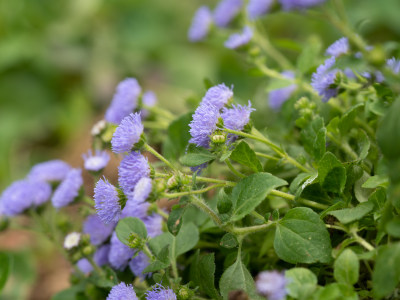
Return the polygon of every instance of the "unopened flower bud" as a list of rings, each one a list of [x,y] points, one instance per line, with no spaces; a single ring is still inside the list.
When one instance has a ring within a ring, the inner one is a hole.
[[[84,247],[82,251],[83,255],[88,256],[92,255],[93,254],[95,249],[93,249],[95,248],[91,245]]]
[[[175,175],[174,175],[170,177],[167,182],[167,187],[168,189],[172,189],[178,186],[178,181]]]
[[[186,300],[191,299],[194,293],[190,289],[185,286],[181,286],[178,292],[178,300]]]
[[[128,243],[130,248],[138,249],[142,249],[144,245],[145,242],[144,241],[139,235],[135,233],[131,233],[131,234],[128,239]]]
[[[226,139],[226,135],[222,134],[217,134],[213,135],[211,139],[213,143],[220,144],[221,144],[225,143]]]

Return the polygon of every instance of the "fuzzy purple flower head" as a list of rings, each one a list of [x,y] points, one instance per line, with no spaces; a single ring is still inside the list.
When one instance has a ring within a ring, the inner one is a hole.
[[[152,290],[147,292],[146,295],[146,300],[175,300],[177,299],[176,295],[171,288],[165,288],[160,284],[158,283],[152,287]]]
[[[146,202],[139,203],[130,198],[129,197],[124,208],[122,211],[121,218],[130,217],[135,217],[140,219],[143,220],[148,216],[148,210],[150,206],[150,203]]]
[[[126,117],[122,120],[120,124],[117,128],[113,136],[111,141],[112,147],[112,151],[115,153],[120,153],[127,152],[131,151],[134,145],[139,142],[142,133],[144,128],[141,121],[141,117],[140,113],[132,113]]]
[[[210,135],[216,130],[219,116],[220,116],[219,109],[213,105],[208,103],[201,103],[193,115],[191,123],[189,125],[190,129],[189,131],[192,138],[188,142],[200,147],[209,148],[210,139]]]
[[[152,181],[151,179],[147,177],[142,177],[137,183],[134,188],[132,196],[134,201],[138,203],[144,202],[149,196],[152,190]]]
[[[147,231],[149,237],[153,238],[163,233],[162,229],[162,225],[163,219],[160,215],[156,214],[152,214],[152,215],[146,217],[142,219],[142,220],[146,227]]]
[[[76,265],[82,273],[86,274],[90,273],[93,269],[93,267],[88,260],[89,259],[83,258],[76,263]]]
[[[307,8],[321,4],[327,0],[279,0],[284,10],[288,11],[289,10],[293,10],[298,9],[298,10]]]
[[[400,60],[397,59],[393,57],[389,59],[388,59],[386,63],[386,64],[389,68],[395,74],[399,74],[400,72]]]
[[[209,88],[202,100],[203,101],[199,104],[201,105],[205,103],[210,104],[214,106],[219,110],[224,107],[227,103],[233,96],[233,91],[224,84],[220,84],[213,87]]]
[[[253,36],[253,32],[251,28],[247,26],[245,26],[242,33],[236,33],[229,36],[228,40],[224,44],[226,48],[232,49],[236,49],[248,44],[252,38]]]
[[[2,214],[9,216],[13,216],[17,215],[21,213],[28,208],[32,206],[36,206],[40,205],[49,200],[51,193],[51,188],[49,184],[45,182],[26,180],[20,180],[13,183],[7,188],[3,192],[0,199]]]
[[[59,160],[52,160],[46,162],[40,163],[34,166],[31,170],[27,177],[31,180],[52,182],[55,181],[61,181],[65,178],[67,174],[71,169],[69,165],[63,161]]]
[[[114,223],[108,224],[103,223],[103,222],[98,215],[92,215],[88,216],[83,225],[83,233],[88,234],[89,234],[91,243],[96,246],[101,244],[105,242],[114,230]]]
[[[249,99],[247,106],[243,105],[232,105],[232,108],[228,109],[229,108],[224,108],[222,113],[221,116],[224,122],[224,126],[229,129],[239,131],[244,129],[245,125],[249,123],[250,119],[250,115],[253,110],[256,110],[251,107],[251,103]]]
[[[82,156],[84,160],[84,167],[86,170],[95,172],[99,171],[103,169],[107,166],[108,163],[110,158],[109,154],[105,151],[96,150],[94,154],[90,149],[87,154],[83,154]]]
[[[256,289],[261,295],[265,296],[270,300],[281,300],[285,299],[286,293],[286,287],[287,281],[284,274],[276,271],[265,271],[258,274],[256,282]]]
[[[96,251],[93,256],[93,259],[98,266],[101,266],[109,264],[108,255],[109,257],[110,246],[111,245],[107,244],[99,247]]]
[[[325,60],[324,64],[320,65],[315,73],[313,73],[312,78],[311,85],[318,93],[322,98],[322,102],[326,102],[331,98],[336,96],[338,92],[337,89],[332,87],[334,83],[337,74],[339,70],[333,68],[336,61],[334,56]]]
[[[136,79],[132,78],[127,78],[118,84],[116,92],[113,97],[111,104],[107,110],[105,116],[106,121],[111,123],[118,124],[127,116],[137,107],[137,101],[139,96],[141,92],[141,88]]]
[[[123,159],[120,164],[118,168],[119,180],[119,184],[126,195],[129,196],[133,192],[136,185],[142,177],[150,177],[150,168],[147,159],[139,152],[133,151]]]
[[[134,275],[137,277],[139,277],[142,281],[147,277],[151,276],[151,273],[143,273],[144,269],[149,265],[149,260],[146,254],[144,254],[141,250],[129,263],[129,267]]]
[[[188,34],[188,39],[192,42],[197,42],[203,40],[207,37],[208,34],[213,21],[212,16],[212,14],[210,10],[207,6],[201,6],[196,12],[193,18],[192,23],[189,29]]]
[[[253,20],[259,17],[268,13],[273,2],[273,0],[250,0],[248,3],[247,7],[247,11],[249,15],[250,20]]]
[[[81,187],[83,183],[83,180],[81,174],[81,169],[73,169],[68,172],[65,178],[57,188],[54,193],[52,199],[53,206],[56,208],[60,208],[65,206],[71,203],[78,195]]]
[[[295,90],[296,90],[297,86],[296,84],[292,84],[285,87],[273,90],[269,92],[269,104],[271,108],[275,110],[279,110],[284,102],[286,102]],[[294,79],[295,75],[293,71],[285,71],[280,74],[289,79]]]
[[[115,232],[112,235],[110,242],[110,249],[108,258],[111,265],[114,268],[122,271],[128,264],[128,262],[134,254],[135,250],[130,248],[119,240]]]
[[[342,37],[329,46],[326,51],[325,54],[331,56],[338,57],[349,52],[350,48],[348,39],[346,37]]]
[[[103,223],[107,224],[111,223],[115,223],[119,220],[121,213],[121,206],[119,201],[119,197],[117,189],[105,179],[99,179],[94,190],[94,194],[95,208],[99,217]]]
[[[132,285],[127,285],[123,282],[121,282],[121,283],[113,287],[108,295],[106,300],[138,300],[138,299]]]
[[[221,0],[218,4],[214,11],[214,21],[217,26],[222,27],[226,27],[236,16],[240,11],[240,10],[243,5],[243,1],[241,0]]]

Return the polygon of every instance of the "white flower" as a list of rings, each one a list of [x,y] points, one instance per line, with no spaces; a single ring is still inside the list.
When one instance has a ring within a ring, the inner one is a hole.
[[[106,122],[105,120],[101,120],[99,121],[93,126],[91,130],[91,134],[92,136],[96,136],[96,135],[100,134],[100,132],[104,130],[106,126]]]
[[[79,245],[80,237],[81,239],[81,234],[76,232],[71,232],[73,233],[69,233],[65,238],[64,243],[64,248],[69,250]]]

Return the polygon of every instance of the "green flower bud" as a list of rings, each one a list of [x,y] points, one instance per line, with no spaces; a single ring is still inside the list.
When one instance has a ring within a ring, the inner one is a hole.
[[[145,242],[139,235],[135,233],[131,233],[131,234],[128,239],[128,245],[130,248],[137,249],[142,249],[145,243]]]
[[[167,184],[167,188],[170,190],[176,188],[178,185],[178,180],[176,176],[174,175],[173,175],[168,179]]]
[[[178,295],[178,300],[186,300],[191,299],[194,294],[195,293],[188,288],[189,287],[183,286],[179,288]]]
[[[93,246],[91,245],[84,247],[82,251],[83,255],[88,256],[92,255],[93,254],[95,250]]]

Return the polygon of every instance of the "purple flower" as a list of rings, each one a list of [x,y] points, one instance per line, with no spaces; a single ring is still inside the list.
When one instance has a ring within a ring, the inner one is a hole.
[[[105,115],[105,119],[109,122],[116,124],[120,124],[123,118],[124,118],[134,111],[137,105],[137,100],[141,92],[141,88],[136,79],[132,78],[127,78],[118,84],[116,92],[113,97],[111,104],[107,110]]]
[[[110,249],[110,245],[108,244],[107,244],[99,247],[94,254],[93,259],[98,266],[101,266],[109,264],[108,256],[109,254]]]
[[[131,113],[121,121],[120,125],[117,128],[113,135],[111,142],[112,146],[112,152],[117,153],[129,152],[135,144],[139,142],[142,133],[144,128],[141,122],[141,117],[140,113]]]
[[[133,151],[123,159],[118,169],[119,177],[119,184],[126,195],[130,195],[133,192],[136,185],[141,178],[145,177],[149,177],[150,173],[150,169],[146,158],[138,152]]]
[[[296,90],[297,86],[296,84],[292,84],[285,87],[273,90],[269,92],[269,104],[271,108],[275,110],[279,110],[284,102],[287,101],[294,91]],[[293,79],[296,77],[295,76],[294,72],[290,71],[285,71],[280,74],[289,79]]]
[[[196,12],[193,18],[191,26],[189,29],[188,34],[188,39],[192,42],[197,42],[202,40],[206,38],[209,32],[212,22],[212,14],[210,10],[207,6],[201,6]]]
[[[89,150],[87,154],[83,154],[82,156],[84,160],[84,168],[89,171],[93,171],[96,172],[101,170],[105,168],[109,161],[110,157],[107,153],[108,152],[104,151],[96,150],[94,156],[91,150]]]
[[[210,136],[216,129],[219,116],[220,116],[218,108],[211,104],[205,103],[201,103],[199,107],[196,110],[192,117],[193,119],[189,125],[190,129],[191,138],[188,142],[196,145],[200,147],[209,148]]]
[[[375,71],[372,76],[370,72],[365,72],[361,73],[362,76],[367,79],[375,81],[378,83],[380,83],[384,81],[385,79],[383,75],[380,71]]]
[[[65,206],[71,203],[79,194],[79,190],[83,184],[83,180],[81,174],[81,169],[71,169],[66,176],[66,177],[60,184],[55,191],[52,198],[52,203],[55,208],[60,208]]]
[[[324,64],[320,65],[315,73],[313,73],[312,78],[311,85],[318,93],[322,98],[322,102],[327,102],[331,98],[336,96],[338,92],[336,88],[332,86],[334,83],[336,76],[339,71],[338,69],[332,69],[335,63],[335,57],[332,57],[325,60]]]
[[[393,57],[392,58],[387,60],[386,65],[391,69],[394,74],[399,74],[400,72],[400,60],[397,59]]]
[[[330,56],[339,57],[340,55],[348,53],[350,48],[349,45],[348,39],[346,37],[342,37],[329,46],[326,51],[325,54]]]
[[[123,282],[121,282],[121,283],[113,287],[108,295],[106,300],[138,300],[138,299],[132,285],[127,285]]]
[[[146,295],[146,300],[176,300],[177,298],[175,294],[172,289],[168,288],[164,288],[161,284],[157,283],[152,288],[152,290],[147,292]]]
[[[96,246],[101,244],[105,242],[114,230],[114,224],[112,223],[107,225],[102,222],[98,215],[91,215],[89,216],[88,216],[83,225],[83,233],[91,235],[90,236],[90,240],[92,244]]]
[[[135,202],[143,202],[147,199],[150,194],[152,190],[152,181],[151,179],[147,177],[144,177],[140,179],[135,186],[132,197]]]
[[[249,15],[250,20],[253,20],[267,13],[268,13],[273,2],[273,0],[250,0],[247,6],[247,10]]]
[[[235,17],[240,11],[241,8],[243,4],[243,0],[221,0],[217,6],[214,11],[214,21],[217,26],[222,27],[226,27]]]
[[[32,180],[41,181],[45,181],[49,182],[54,181],[61,181],[65,178],[67,174],[71,169],[69,165],[63,161],[59,160],[52,160],[46,162],[40,163],[34,166],[31,170],[27,177]]]
[[[150,206],[150,203],[146,202],[142,202],[142,203],[134,201],[132,198],[129,198],[126,203],[125,207],[122,211],[121,218],[132,217],[136,217],[142,220],[146,218],[148,215],[148,210]]]
[[[221,116],[224,122],[224,126],[229,129],[238,131],[243,130],[245,125],[249,123],[250,119],[250,113],[256,109],[251,108],[251,103],[249,99],[248,103],[248,106],[236,105],[232,105],[232,108],[228,109],[229,108],[224,108],[222,113]]]
[[[119,201],[119,197],[117,189],[105,179],[99,179],[94,190],[94,194],[95,208],[100,219],[106,224],[112,223],[116,223],[119,219],[121,214],[121,206]]]
[[[353,71],[353,70],[347,67],[343,70],[343,72],[347,78],[351,79],[355,79],[356,77],[356,76]]]
[[[143,94],[142,99],[143,106],[144,105],[149,107],[153,107],[157,102],[157,98],[156,94],[152,91],[147,91]]]
[[[131,259],[130,263],[129,261],[129,266],[132,272],[136,277],[140,277],[141,280],[143,280],[147,277],[151,276],[151,273],[143,274],[144,269],[149,265],[149,260],[146,254],[145,254],[141,251],[140,251],[137,256]]]
[[[259,274],[256,281],[256,285],[257,291],[261,294],[265,296],[270,300],[280,300],[285,299],[286,293],[286,288],[287,281],[284,274],[276,271],[264,271]]]
[[[318,5],[326,1],[327,0],[279,0],[284,10],[304,9],[307,8]]]
[[[37,206],[45,202],[50,198],[51,192],[51,188],[49,184],[45,182],[41,182],[26,180],[20,180],[13,183],[7,188],[3,192],[0,199],[2,214],[9,216],[13,216],[17,215],[21,213],[28,208],[32,206]]]
[[[79,268],[82,273],[86,274],[90,273],[93,269],[93,267],[88,260],[89,259],[83,258],[76,263],[76,264],[78,268]]]
[[[246,26],[245,26],[242,33],[236,33],[229,36],[228,40],[224,44],[226,48],[232,49],[236,49],[245,45],[249,43],[253,36],[253,32],[250,27]]]
[[[229,100],[233,97],[233,93],[232,89],[230,89],[224,84],[220,84],[213,87],[209,88],[202,100],[201,105],[205,103],[210,104],[214,106],[219,110],[224,107]]]
[[[153,238],[163,233],[162,228],[162,223],[163,219],[160,215],[156,214],[151,214],[153,215],[147,216],[148,217],[142,219],[146,227],[148,235],[149,236],[152,238]]]
[[[128,264],[128,262],[134,254],[135,250],[130,248],[119,240],[115,232],[112,235],[110,242],[110,249],[108,257],[111,266],[117,270],[121,270],[122,271]]]

